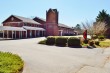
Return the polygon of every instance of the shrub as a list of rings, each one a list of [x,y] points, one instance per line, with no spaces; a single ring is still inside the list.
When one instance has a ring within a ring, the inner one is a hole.
[[[98,38],[97,35],[94,35],[93,34],[92,39],[97,39]]]
[[[89,43],[90,46],[94,46],[94,41],[92,40],[90,40]]]
[[[20,57],[18,55],[7,52],[3,53],[5,52],[0,52],[0,73],[20,73],[20,71],[22,71],[24,64],[24,63]]]
[[[47,45],[54,45],[55,43],[55,37],[47,37],[46,44]]]
[[[88,44],[89,40],[87,39],[88,40],[83,40],[84,45],[85,44]]]
[[[97,37],[99,38],[98,39],[102,41],[102,39],[103,41],[105,37],[102,35]]]
[[[56,39],[56,43],[54,43],[58,46],[66,46],[68,38],[64,37],[57,37]]]
[[[68,46],[72,47],[76,47],[80,46],[80,39],[74,37],[70,37],[68,40]]]
[[[44,40],[42,40],[37,43],[39,44],[46,44],[46,39]]]
[[[99,41],[95,41],[95,45],[99,45]]]

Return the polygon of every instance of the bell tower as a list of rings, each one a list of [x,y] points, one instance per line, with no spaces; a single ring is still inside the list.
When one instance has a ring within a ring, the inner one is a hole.
[[[58,29],[58,17],[59,11],[58,13],[57,9],[48,9],[50,10],[46,11],[46,32],[47,36],[58,36],[59,32]]]

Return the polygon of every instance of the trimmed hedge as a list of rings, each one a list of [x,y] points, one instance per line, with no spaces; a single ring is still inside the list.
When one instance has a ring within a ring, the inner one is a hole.
[[[47,45],[54,45],[55,43],[55,37],[47,37],[46,44]]]
[[[68,39],[68,46],[73,47],[74,46],[75,47],[79,47],[81,43],[80,44],[80,39],[79,38],[71,37]]]
[[[58,46],[66,46],[68,38],[64,37],[57,37],[56,40],[55,45]]]
[[[21,73],[23,69],[24,63],[23,61],[18,55],[7,52],[0,52],[0,73]]]

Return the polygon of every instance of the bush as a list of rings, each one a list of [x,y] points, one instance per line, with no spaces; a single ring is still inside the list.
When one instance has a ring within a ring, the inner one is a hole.
[[[94,35],[93,34],[92,39],[97,39],[98,38],[97,35]]]
[[[98,45],[99,47],[99,41],[95,41],[95,45]]]
[[[39,44],[46,44],[46,39],[44,40],[42,40],[37,43]]]
[[[89,40],[83,40],[84,45],[85,44],[88,44]]]
[[[68,40],[68,46],[73,47],[79,47],[80,45],[80,39],[74,37],[70,37]]]
[[[57,37],[56,39],[56,43],[54,43],[58,46],[66,46],[68,38],[64,37]]]
[[[94,46],[94,41],[92,40],[90,40],[89,43],[90,46]]]
[[[46,44],[47,45],[54,45],[55,43],[55,37],[47,37]]]
[[[102,35],[97,37],[99,38],[98,39],[102,41],[102,39],[103,41],[105,37]]]
[[[24,64],[24,63],[20,57],[18,55],[7,52],[3,53],[5,52],[0,52],[0,73],[20,73],[18,72],[22,71]]]

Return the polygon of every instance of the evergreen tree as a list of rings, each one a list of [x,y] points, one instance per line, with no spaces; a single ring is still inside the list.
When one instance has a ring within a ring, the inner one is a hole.
[[[110,25],[110,15],[108,14],[107,13],[104,9],[101,11],[99,11],[99,13],[96,19],[96,22],[105,22],[109,27]]]

